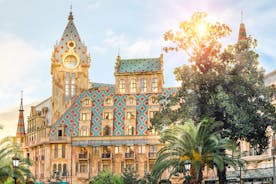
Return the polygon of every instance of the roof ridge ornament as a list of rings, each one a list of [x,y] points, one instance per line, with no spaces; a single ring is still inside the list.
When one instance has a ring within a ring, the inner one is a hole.
[[[72,11],[72,3],[70,6],[70,10],[68,18],[69,21],[74,19]]]

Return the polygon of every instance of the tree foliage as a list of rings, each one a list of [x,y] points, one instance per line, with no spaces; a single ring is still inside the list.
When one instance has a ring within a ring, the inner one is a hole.
[[[29,169],[30,164],[31,166],[30,160],[22,157],[19,146],[16,143],[13,138],[8,137],[1,140],[0,141],[0,183],[3,183],[13,178],[17,178],[17,183],[26,183],[26,176],[29,178],[33,178],[33,177]],[[13,168],[12,162],[12,158],[16,153],[19,158],[19,165],[17,169]]]
[[[220,39],[228,35],[231,30],[227,25],[219,23],[210,23],[206,20],[207,14],[198,12],[193,15],[190,20],[180,24],[179,30],[175,31],[171,30],[164,34],[164,39],[172,44],[165,48],[165,51],[183,51],[188,55],[190,64],[175,68],[176,79],[182,82],[177,95],[169,98],[167,103],[163,106],[162,111],[156,115],[152,121],[153,126],[160,128],[174,124],[183,124],[188,119],[192,119],[196,122],[200,122],[205,117],[213,118],[217,121],[224,122],[220,130],[228,130],[221,132],[222,137],[227,137],[234,141],[241,140],[245,140],[258,150],[259,155],[268,147],[268,142],[267,127],[271,126],[274,128],[276,120],[275,109],[271,103],[273,99],[273,92],[264,83],[264,71],[260,68],[258,60],[258,55],[255,51],[258,42],[250,36],[232,45],[230,45],[222,52]],[[203,33],[199,29],[202,25],[205,26]]]
[[[218,128],[222,124],[211,119],[204,119],[196,126],[193,121],[188,121],[183,125],[173,126],[175,127],[165,130],[161,135],[161,141],[165,143],[165,146],[158,152],[158,156],[154,167],[152,171],[152,177],[159,178],[165,170],[170,169],[172,170],[171,174],[186,173],[184,165],[186,161],[190,161],[192,166],[191,171],[192,179],[193,183],[201,183],[202,179],[202,172],[205,165],[210,166],[208,167],[213,168],[215,164],[219,170],[222,170],[225,163],[226,164],[236,166],[241,165],[238,159],[232,155],[227,155],[220,151],[225,149],[232,150],[234,153],[236,147],[236,143],[229,140],[221,138],[220,132]]]
[[[182,82],[182,84],[177,95],[169,99],[169,102],[153,120],[153,125],[160,128],[165,125],[169,125],[176,122],[180,122],[184,123],[186,119],[193,119],[196,123],[205,117],[210,117],[223,123],[222,129],[227,129],[228,131],[223,132],[223,137],[228,137],[235,141],[240,139],[248,141],[252,145],[259,149],[260,153],[266,149],[268,144],[268,138],[266,132],[267,127],[276,123],[275,112],[275,108],[271,105],[272,99],[271,91],[264,85],[264,72],[259,66],[258,59],[258,55],[254,50],[257,44],[255,40],[249,37],[245,40],[238,41],[237,43],[229,46],[222,52],[221,52],[219,39],[227,35],[230,30],[226,25],[217,23],[213,24],[207,23],[206,36],[202,36],[201,39],[196,34],[193,28],[198,24],[205,21],[206,14],[202,13],[195,13],[192,17],[190,21],[185,21],[180,28],[183,36],[178,36],[170,31],[165,34],[165,40],[171,41],[175,46],[175,48],[181,49],[190,54],[190,64],[179,67],[175,69],[176,79]],[[175,106],[180,108],[171,108]]]
[[[89,183],[92,184],[122,184],[124,183],[122,177],[118,175],[113,174],[108,170],[104,170],[106,171],[101,172],[98,176],[92,177]]]

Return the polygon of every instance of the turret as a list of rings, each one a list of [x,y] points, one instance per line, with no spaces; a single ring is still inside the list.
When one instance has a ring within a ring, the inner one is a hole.
[[[20,105],[19,112],[18,123],[17,128],[16,137],[18,141],[18,142],[23,143],[24,141],[25,131],[24,116],[23,101],[23,92],[21,92],[21,96]]]

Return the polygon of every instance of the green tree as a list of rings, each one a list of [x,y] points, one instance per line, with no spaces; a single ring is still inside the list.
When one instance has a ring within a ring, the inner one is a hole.
[[[32,175],[29,169],[29,167],[31,164],[29,160],[30,159],[23,158],[20,151],[19,147],[16,143],[13,138],[9,137],[6,137],[0,141],[0,183],[3,183],[9,180],[13,180],[13,177],[16,177],[18,183],[26,183],[26,177],[31,178],[32,178]],[[14,169],[12,163],[12,158],[16,153],[20,159],[18,168]]]
[[[122,175],[123,181],[124,184],[137,184],[139,182],[138,177],[137,171],[136,173],[134,170],[135,169],[126,169],[123,173]]]
[[[123,180],[121,176],[112,174],[109,170],[104,170],[106,171],[101,172],[98,176],[92,177],[89,183],[92,184],[123,184]]]
[[[195,13],[192,17],[190,21],[186,21],[180,24],[180,30],[176,32],[168,31],[164,36],[165,40],[171,41],[172,46],[165,48],[166,51],[179,50],[185,51],[189,57],[190,64],[179,67],[175,69],[176,79],[182,82],[181,88],[176,96],[169,99],[168,102],[161,112],[152,121],[155,126],[160,127],[177,122],[184,123],[186,119],[192,119],[196,122],[200,122],[203,118],[208,117],[214,118],[215,120],[223,122],[221,129],[228,130],[221,133],[223,137],[227,137],[234,141],[241,140],[246,140],[261,153],[268,147],[268,138],[266,132],[267,127],[275,124],[276,120],[275,113],[275,108],[271,105],[273,94],[264,84],[264,71],[259,68],[258,61],[258,55],[254,49],[257,45],[255,40],[250,37],[239,40],[236,44],[228,46],[222,53],[219,39],[228,35],[231,31],[229,27],[224,24],[217,23],[213,24],[206,21],[207,14],[203,13]],[[226,183],[225,169],[219,175],[220,183]],[[180,108],[170,108],[176,105]],[[201,29],[198,27],[206,27]]]
[[[222,124],[217,122],[212,119],[203,119],[200,123],[196,125],[193,121],[188,121],[183,125],[178,125],[164,131],[161,135],[161,141],[165,143],[165,146],[158,152],[158,156],[152,172],[152,177],[160,178],[163,172],[168,169],[172,169],[171,174],[185,173],[184,165],[186,161],[191,161],[191,183],[200,184],[202,180],[202,173],[205,166],[212,168],[216,165],[219,170],[223,169],[224,164],[228,164],[234,166],[241,165],[241,161],[232,155],[227,155],[219,150],[223,149],[227,149],[234,152],[236,147],[236,143],[232,142],[228,139],[221,138],[220,131],[218,128]]]

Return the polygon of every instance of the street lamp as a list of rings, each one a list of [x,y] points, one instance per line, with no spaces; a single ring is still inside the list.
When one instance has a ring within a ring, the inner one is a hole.
[[[17,167],[18,169],[19,164],[19,160],[20,160],[18,156],[16,155],[12,157],[12,162],[14,170],[14,172]],[[15,171],[13,175],[14,183],[16,184],[16,180]]]
[[[191,177],[189,171],[190,173],[191,166],[191,162],[189,160],[185,160],[184,163],[184,167],[185,171],[184,174],[185,178],[184,176],[185,180],[186,181],[188,182],[186,183],[190,183]]]
[[[188,160],[187,159],[184,163],[185,171],[189,172],[191,167],[191,162]]]

